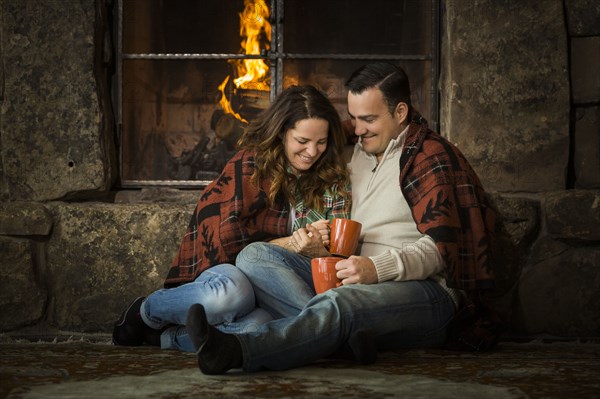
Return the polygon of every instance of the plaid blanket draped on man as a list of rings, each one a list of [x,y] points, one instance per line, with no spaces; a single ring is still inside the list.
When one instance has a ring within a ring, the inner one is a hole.
[[[493,289],[495,285],[492,254],[492,238],[494,234],[495,213],[477,176],[461,152],[452,144],[437,133],[429,129],[426,121],[414,110],[400,161],[400,187],[410,207],[419,232],[431,236],[445,262],[445,276],[448,287],[464,290],[467,295],[466,304],[457,314],[449,329],[449,340],[447,346],[452,349],[482,350],[489,349],[496,344],[501,327],[501,323],[496,316],[481,300],[483,294]]]
[[[234,263],[237,254],[248,244],[257,241],[264,241],[287,235],[287,230],[289,215],[289,204],[282,202],[269,206],[266,192],[269,182],[261,182],[260,189],[250,182],[255,167],[252,151],[242,150],[235,154],[227,163],[219,177],[209,184],[202,193],[163,286],[168,288],[192,281],[204,270],[212,266],[223,263]]]

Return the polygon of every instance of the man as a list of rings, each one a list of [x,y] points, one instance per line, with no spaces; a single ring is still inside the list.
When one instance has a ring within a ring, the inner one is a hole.
[[[277,370],[300,366],[349,348],[360,362],[374,362],[376,349],[443,347],[486,349],[494,345],[498,337],[481,316],[480,294],[495,286],[491,260],[491,237],[494,226],[494,216],[478,178],[464,157],[452,144],[428,128],[426,122],[411,105],[409,82],[404,70],[387,63],[374,63],[360,68],[348,80],[348,111],[358,139],[350,164],[353,197],[352,218],[363,223],[359,255],[338,262],[336,267],[343,286],[313,297],[309,260],[266,243],[251,244],[237,256],[236,264],[251,280],[259,305],[277,319],[235,336],[224,334],[209,326],[202,306],[195,305],[190,308],[187,327],[197,349],[200,370],[209,375],[241,367],[246,371],[256,371],[264,368]]]

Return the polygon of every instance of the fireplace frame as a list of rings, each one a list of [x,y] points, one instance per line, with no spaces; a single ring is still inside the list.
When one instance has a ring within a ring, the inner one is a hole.
[[[128,0],[117,0],[115,13],[116,21],[116,36],[115,57],[116,63],[114,91],[115,114],[119,147],[119,180],[118,185],[123,188],[139,188],[155,186],[168,186],[182,188],[204,187],[213,180],[162,180],[140,179],[123,179],[123,64],[124,60],[193,60],[191,61],[262,59],[269,61],[271,65],[270,71],[271,75],[270,96],[271,102],[284,88],[284,61],[293,60],[312,60],[369,61],[382,60],[395,62],[410,61],[420,61],[431,62],[431,75],[429,92],[430,96],[429,102],[431,106],[429,120],[430,125],[437,130],[439,125],[439,90],[437,86],[440,74],[440,30],[440,0],[430,0],[431,10],[431,51],[427,54],[414,54],[392,55],[388,54],[295,53],[286,52],[284,48],[284,10],[285,0],[270,0],[272,33],[271,46],[270,50],[265,50],[259,55],[248,55],[236,53],[127,53],[123,51],[123,2]]]

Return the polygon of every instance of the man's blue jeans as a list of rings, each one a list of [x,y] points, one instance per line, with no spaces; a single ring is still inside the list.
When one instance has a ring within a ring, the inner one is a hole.
[[[277,319],[258,326],[255,330],[236,334],[242,346],[244,362],[243,367],[247,372],[263,369],[281,370],[300,366],[333,354],[357,333],[366,333],[374,337],[377,348],[386,349],[440,347],[445,341],[447,326],[455,312],[455,305],[446,291],[434,280],[390,282],[368,285],[346,285],[315,296],[310,275],[310,259],[266,243],[255,243],[246,247],[237,257],[236,264],[246,275],[253,285],[259,306],[268,311]]]
[[[173,288],[157,290],[148,296],[142,304],[141,309],[141,317],[148,326],[157,329],[170,325],[161,335],[161,349],[176,349],[189,352],[196,352],[194,346],[185,329],[185,325],[189,308],[193,304],[200,303],[206,308],[208,322],[222,331],[230,333],[239,333],[248,330],[255,330],[258,325],[272,319],[270,315],[263,310],[255,308],[255,298],[251,284],[242,272],[234,266],[229,264],[222,264],[210,268],[204,271],[192,282]]]

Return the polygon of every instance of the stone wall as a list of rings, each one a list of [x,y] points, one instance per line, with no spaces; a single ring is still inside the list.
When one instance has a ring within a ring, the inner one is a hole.
[[[111,186],[112,176],[111,153],[114,141],[107,131],[109,127],[105,122],[106,113],[110,112],[99,99],[100,90],[94,65],[102,63],[96,54],[103,41],[95,45],[95,0],[66,2],[50,0],[40,1],[2,0],[2,42],[3,86],[1,138],[2,175],[0,181],[0,193],[10,200],[44,201],[72,196],[81,197],[83,193],[107,191]]]
[[[600,337],[600,295],[596,287],[600,280],[600,117],[598,109],[600,102],[600,5],[594,1],[546,0],[534,2],[483,1],[446,1],[442,32],[441,131],[459,146],[478,172],[487,189],[500,197],[497,203],[501,216],[499,231],[501,264],[505,269],[500,279],[504,303],[511,312],[511,334],[526,336],[544,334],[563,337]]]
[[[530,6],[523,6],[522,2],[498,2],[485,1],[447,2],[444,20],[445,25],[442,47],[442,132],[459,146],[478,171],[486,188],[503,192],[535,192],[564,189],[566,185],[566,174],[569,152],[569,90],[568,45],[565,31],[562,2],[558,0],[529,1]]]
[[[168,189],[111,192],[115,176],[114,135],[106,76],[110,60],[106,30],[107,0],[0,0],[1,34],[0,195],[0,331],[12,334],[48,335],[59,331],[82,332],[109,332],[122,307],[133,298],[160,287],[199,192]],[[442,1],[441,131],[461,148],[480,175],[499,212],[498,247],[500,302],[511,314],[511,328],[506,336],[600,337],[600,190],[600,25],[600,5],[590,0],[544,0],[532,2],[486,0]]]

